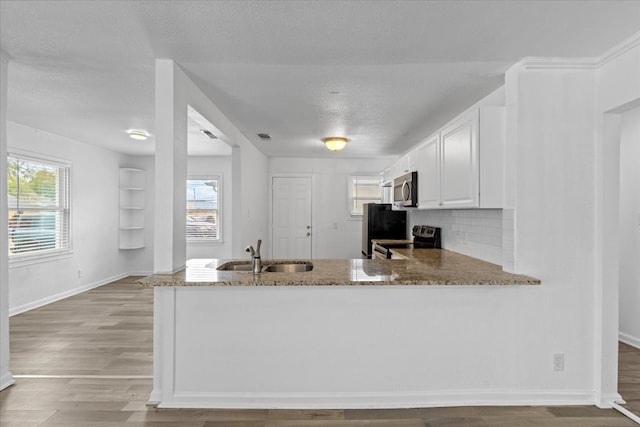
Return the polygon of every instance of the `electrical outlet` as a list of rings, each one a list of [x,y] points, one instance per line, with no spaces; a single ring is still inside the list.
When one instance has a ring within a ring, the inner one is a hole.
[[[84,271],[82,269],[78,269],[78,273],[77,271],[78,278],[82,278],[84,275]]]
[[[555,353],[557,354],[553,354],[553,370],[556,371],[564,371],[565,360],[564,357],[564,353]]]

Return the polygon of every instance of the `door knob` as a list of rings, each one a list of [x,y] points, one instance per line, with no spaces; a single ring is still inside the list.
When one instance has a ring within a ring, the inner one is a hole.
[[[311,234],[312,233],[308,232],[306,234],[307,237],[311,236]]]
[[[306,226],[307,229],[311,229],[311,226],[309,225]]]

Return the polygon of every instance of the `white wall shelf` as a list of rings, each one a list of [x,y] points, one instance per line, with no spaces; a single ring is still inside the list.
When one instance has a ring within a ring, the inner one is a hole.
[[[145,203],[145,171],[140,169],[130,168],[120,168],[119,175],[120,182],[119,185],[120,190],[119,199],[120,216],[119,227],[119,249],[127,250],[144,248],[145,244],[144,239],[145,220],[144,215]]]

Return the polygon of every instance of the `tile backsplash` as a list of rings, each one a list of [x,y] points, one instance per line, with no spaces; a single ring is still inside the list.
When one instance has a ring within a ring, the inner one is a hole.
[[[463,210],[408,210],[408,219],[410,227],[417,225],[429,225],[442,228],[442,244],[443,248],[501,265],[503,264],[503,215],[503,209],[467,209]]]

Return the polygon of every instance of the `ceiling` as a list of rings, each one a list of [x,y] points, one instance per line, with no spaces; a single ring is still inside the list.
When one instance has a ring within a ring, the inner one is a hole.
[[[175,60],[203,91],[258,149],[271,157],[371,157],[401,154],[464,109],[503,84],[504,70],[525,56],[592,57],[600,55],[640,30],[640,1],[233,1],[0,1],[0,49],[10,57],[7,119],[124,153],[139,155],[154,153],[154,59],[167,58]],[[196,151],[189,140],[191,154],[224,154],[228,147],[199,133],[202,120],[191,118],[190,135],[202,138]],[[332,153],[320,143],[325,136],[347,136],[351,141],[341,153]],[[147,129],[152,135],[148,141],[135,142],[123,132],[130,128]],[[262,142],[256,134],[269,133],[272,141]]]

